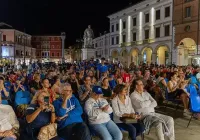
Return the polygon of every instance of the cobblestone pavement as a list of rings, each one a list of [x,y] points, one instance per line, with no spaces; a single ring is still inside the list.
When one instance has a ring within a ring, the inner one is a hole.
[[[187,129],[187,125],[188,123],[190,118],[189,117],[185,117],[183,116],[183,112],[180,110],[176,111],[176,113],[175,115],[175,111],[172,109],[167,108],[167,114],[173,117],[175,122],[175,134],[176,140],[200,140],[200,121],[198,120],[192,119],[192,120],[188,128]],[[155,129],[153,128],[152,128],[149,135],[145,135],[145,140],[157,140],[155,133]],[[161,111],[164,109],[160,108],[158,112],[163,114],[165,113]],[[138,136],[138,140],[142,140],[139,138]]]

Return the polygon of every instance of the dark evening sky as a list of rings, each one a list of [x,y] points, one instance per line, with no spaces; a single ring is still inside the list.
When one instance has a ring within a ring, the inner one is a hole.
[[[22,31],[25,29],[26,32],[33,35],[59,35],[62,31],[66,32],[66,39],[67,45],[75,43],[75,39],[82,37],[84,30],[88,27],[86,26],[90,24],[95,33],[95,36],[98,36],[100,32],[109,31],[109,21],[107,17],[110,14],[120,10],[128,6],[130,2],[135,3],[142,0],[0,0],[0,22],[4,22],[10,24],[15,28]]]

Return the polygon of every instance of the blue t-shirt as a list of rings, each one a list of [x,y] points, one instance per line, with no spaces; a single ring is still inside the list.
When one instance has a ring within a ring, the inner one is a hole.
[[[97,68],[101,74],[102,73],[103,73],[108,71],[108,67],[105,65],[100,64]]]
[[[31,128],[38,129],[40,130],[40,128],[49,124],[51,120],[51,112],[49,112],[41,111],[38,116],[37,116],[33,122],[31,122]],[[26,111],[26,114],[29,115],[30,115],[36,111],[39,107],[38,105],[34,104],[30,104]]]

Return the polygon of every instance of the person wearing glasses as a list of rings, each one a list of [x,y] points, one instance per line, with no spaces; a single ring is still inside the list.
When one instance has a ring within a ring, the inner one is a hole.
[[[150,128],[154,126],[156,128],[156,132],[158,140],[165,140],[164,136],[168,137],[169,140],[175,140],[174,129],[174,121],[172,117],[164,115],[157,113],[155,113],[155,109],[154,109],[157,105],[157,103],[148,92],[144,91],[144,86],[143,82],[139,79],[135,79],[133,83],[134,87],[134,92],[132,93],[130,97],[132,102],[132,105],[136,112],[139,112],[137,113],[141,114],[141,119],[145,126],[146,131],[150,130]]]
[[[87,126],[83,121],[81,117],[81,116],[83,112],[82,108],[78,100],[72,93],[73,92],[70,84],[66,83],[68,84],[63,84],[61,87],[61,98],[54,101],[53,104],[55,108],[56,118],[57,116],[58,130],[58,136],[66,140],[91,140],[91,138],[89,130]]]
[[[115,123],[117,124],[117,126],[123,129],[128,132],[131,139],[132,140],[136,140],[136,137],[142,133],[143,133],[144,129],[144,127],[142,123],[137,122],[141,117],[139,114],[135,113],[134,109],[133,109],[130,97],[128,96],[127,95],[128,90],[126,86],[122,84],[118,84],[114,89],[114,94],[115,92],[116,96],[112,101],[112,106],[114,114],[113,118]],[[129,123],[124,123],[119,119],[122,117],[134,119],[136,120],[136,123],[132,123],[128,124]]]

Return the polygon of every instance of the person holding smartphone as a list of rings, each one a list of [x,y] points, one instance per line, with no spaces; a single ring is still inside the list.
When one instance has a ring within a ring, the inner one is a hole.
[[[29,125],[27,126],[26,131],[26,135],[27,133],[29,137],[37,138],[39,132],[42,127],[48,125],[50,123],[54,123],[56,119],[55,113],[55,109],[53,105],[50,103],[49,96],[46,96],[46,93],[43,91],[41,91],[37,97],[36,101],[38,101],[34,104],[30,104],[26,111],[26,120]]]

